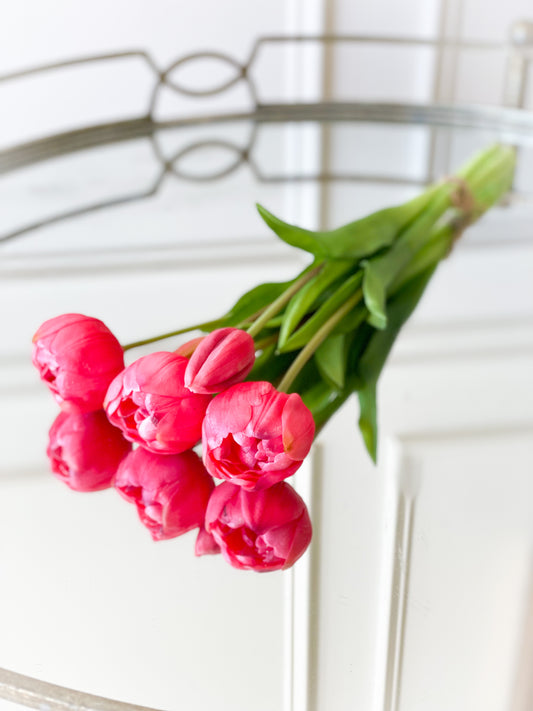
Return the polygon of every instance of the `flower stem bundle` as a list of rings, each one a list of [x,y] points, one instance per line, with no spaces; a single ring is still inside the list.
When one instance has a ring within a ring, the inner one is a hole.
[[[288,568],[303,554],[311,538],[311,525],[305,505],[285,480],[297,470],[310,449],[314,436],[353,393],[358,396],[360,408],[359,427],[368,452],[375,462],[377,454],[377,382],[397,335],[417,305],[440,260],[448,255],[462,232],[505,195],[513,182],[514,150],[496,145],[477,155],[452,177],[446,178],[403,205],[384,209],[331,231],[314,232],[286,223],[258,205],[260,216],[281,240],[310,254],[310,264],[290,282],[261,284],[244,294],[227,313],[215,320],[122,346],[124,351],[195,330],[208,335],[193,338],[173,352],[161,351],[146,355],[124,368],[114,336],[98,320],[69,313],[45,323],[34,336],[34,362],[62,408],[62,428],[70,437],[58,442],[59,427],[52,427],[53,470],[74,489],[88,490],[114,484],[124,498],[135,503],[141,519],[157,541],[198,528],[196,554],[220,552],[236,568],[266,571]],[[80,432],[80,422],[97,410],[126,442],[113,445],[120,459],[115,476],[87,454],[89,436]],[[201,441],[202,460],[191,450]],[[84,483],[82,465],[92,473]],[[77,420],[65,423],[66,413]]]
[[[193,327],[205,331],[228,326],[247,329],[261,351],[247,379],[269,381],[280,390],[299,393],[313,414],[317,429],[321,428],[350,395],[357,394],[360,405],[359,427],[370,456],[376,461],[377,452],[376,386],[382,369],[398,333],[415,308],[439,262],[448,255],[463,231],[503,197],[510,188],[514,172],[515,156],[512,148],[496,145],[477,155],[453,176],[441,181],[404,205],[384,209],[332,231],[312,232],[284,222],[259,205],[259,214],[280,239],[311,254],[313,262],[291,282],[263,284],[246,293],[225,316],[215,321]]]

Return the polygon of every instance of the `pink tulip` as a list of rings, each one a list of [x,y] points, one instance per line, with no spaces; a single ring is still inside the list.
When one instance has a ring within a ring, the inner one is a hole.
[[[242,330],[234,328],[222,328],[212,332],[201,340],[196,346],[190,358],[185,375],[185,385],[191,390],[197,393],[208,394],[216,394],[235,384],[243,381],[251,370],[255,360],[255,347],[253,339],[249,334]]]
[[[205,470],[200,458],[191,450],[175,455],[160,455],[138,448],[126,457],[119,468],[115,480],[115,487],[125,499],[135,504],[142,523],[149,529],[153,540],[164,540],[178,536],[194,528],[203,527],[206,507],[215,483]]]
[[[241,487],[225,482],[215,488],[208,503],[205,520],[206,529],[218,544],[225,559],[236,568],[263,572],[290,568],[306,550],[312,537],[312,527],[308,512],[304,502],[291,486],[283,481],[262,491],[248,492]]]
[[[131,449],[130,443],[126,441],[119,430],[110,424],[103,410],[88,413],[74,412],[61,412],[50,429],[47,453],[50,460],[53,473],[73,490],[86,492],[99,490],[109,487],[121,461]]]
[[[267,488],[295,473],[310,449],[314,434],[314,422],[311,413],[297,394],[279,393],[269,382],[248,382],[235,385],[214,398],[207,409],[202,433],[204,463],[212,476],[230,481],[250,490]]]
[[[123,350],[119,342],[103,322],[97,319],[77,314],[62,314],[43,323],[33,337],[33,362],[39,371],[41,379],[45,381],[63,410],[77,410],[88,412],[102,408],[105,393],[111,381],[124,368]]]
[[[110,385],[105,400],[104,406],[111,422],[122,430],[126,438],[133,442],[137,442],[152,452],[166,454],[183,452],[196,444],[201,436],[201,425],[207,406],[211,400],[209,396],[194,394],[184,386],[184,374],[188,362],[186,358],[170,352],[156,352],[140,358],[119,374]]]

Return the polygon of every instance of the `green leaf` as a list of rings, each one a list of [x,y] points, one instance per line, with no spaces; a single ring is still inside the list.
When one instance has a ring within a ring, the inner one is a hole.
[[[315,353],[314,357],[320,373],[324,379],[338,389],[344,388],[345,384],[345,377],[347,358],[347,349],[349,337],[346,333],[331,336],[324,341]]]
[[[370,314],[368,318],[368,322],[377,329],[383,329],[387,326],[386,305],[386,290],[385,286],[374,269],[373,270],[371,261],[364,261],[361,265],[364,270],[363,282],[362,287],[364,300]]]
[[[357,370],[363,382],[368,383],[373,380],[377,381],[383,367],[396,338],[402,327],[410,316],[418,303],[428,282],[435,270],[436,265],[432,265],[430,268],[415,277],[400,290],[395,295],[388,303],[388,324],[387,329],[373,332],[365,349],[358,361]]]
[[[349,347],[347,363],[347,377],[348,385],[357,390],[361,388],[364,384],[359,373],[360,367],[360,360],[372,337],[375,333],[375,329],[371,326],[363,319],[360,323],[359,327],[354,331],[353,337]],[[366,314],[366,309],[363,308],[362,311]]]
[[[320,258],[339,259],[352,259],[356,260],[368,257],[389,246],[394,242],[400,232],[418,215],[422,212],[431,200],[436,189],[432,187],[412,200],[404,204],[383,209],[350,223],[328,231],[311,231],[287,223],[275,216],[262,206],[256,205],[259,213],[267,225],[286,243],[309,252]]]
[[[256,286],[239,298],[235,304],[224,318],[224,326],[234,326],[239,324],[270,304],[293,282],[289,281],[281,283],[266,283]]]
[[[376,382],[372,381],[361,389],[358,393],[360,408],[359,426],[366,448],[375,464],[377,460],[377,415],[376,392]]]
[[[410,265],[416,257],[417,253],[425,246],[436,225],[449,210],[451,206],[451,197],[454,188],[450,182],[444,182],[434,188],[431,201],[425,207],[398,236],[397,240],[386,250],[374,256],[369,262],[376,281],[381,282],[386,293],[390,295],[390,287],[401,278],[400,276],[404,270],[408,270]]]
[[[302,394],[311,384],[316,383],[323,382],[314,358],[311,358],[303,367],[302,369],[295,378],[288,392],[296,392]],[[285,357],[289,356],[294,360],[295,356],[294,352],[289,354],[280,354]]]
[[[360,303],[340,321],[332,332],[332,334],[337,334],[355,332],[359,329],[360,325],[368,319],[368,312],[365,305]]]
[[[262,206],[258,204],[256,206],[260,215],[270,229],[281,239],[290,245],[304,250],[313,254],[318,257],[324,256],[324,250],[321,244],[316,240],[316,233],[287,223],[275,216]]]
[[[322,245],[326,256],[333,259],[344,258],[361,259],[369,257],[383,249],[391,246],[398,236],[425,208],[432,198],[435,188],[431,188],[412,200],[404,204],[380,210],[358,220],[328,232],[318,232],[316,238]]]
[[[389,294],[393,295],[398,291],[413,278],[433,265],[434,266],[449,253],[453,241],[454,235],[455,216],[453,213],[439,224],[429,233],[426,244],[411,258],[408,264],[397,276],[388,289]]]
[[[316,420],[317,414],[325,410],[335,397],[336,391],[331,385],[322,380],[320,380],[301,392],[301,396],[304,403],[311,411]]]
[[[358,271],[353,275],[342,283],[339,287],[301,327],[293,333],[280,350],[280,351],[285,352],[301,348],[306,345],[311,338],[318,330],[351,296],[357,292],[361,285],[362,279],[362,271]]]
[[[377,421],[376,390],[379,377],[387,358],[399,332],[412,313],[419,301],[437,265],[433,265],[424,272],[418,275],[409,282],[388,302],[388,324],[387,329],[373,332],[355,366],[356,373],[362,382],[358,392],[361,411],[359,425],[366,447],[372,459],[376,462],[377,450]]]
[[[317,434],[332,416],[353,393],[353,390],[346,388],[340,391],[334,388],[323,381],[306,391],[302,392],[302,398],[311,411],[315,422]]]
[[[326,262],[320,272],[301,289],[291,300],[286,308],[279,336],[279,347],[282,348],[294,330],[313,307],[318,299],[330,285],[349,271],[354,265],[353,261],[338,260]]]

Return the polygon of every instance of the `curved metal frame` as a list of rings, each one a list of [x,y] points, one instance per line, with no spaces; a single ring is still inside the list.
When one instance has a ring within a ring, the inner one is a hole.
[[[305,44],[313,43],[327,46],[343,44],[362,45],[391,45],[401,47],[427,47],[439,51],[445,48],[465,51],[478,50],[505,52],[516,61],[509,61],[507,83],[518,91],[516,104],[523,100],[523,89],[530,59],[527,53],[533,42],[533,22],[514,25],[511,44],[375,36],[267,36],[256,39],[246,62],[241,63],[226,53],[215,51],[195,52],[177,59],[162,70],[147,51],[135,50],[77,58],[27,69],[0,76],[0,84],[47,72],[96,63],[139,58],[154,75],[155,83],[148,101],[147,114],[119,121],[104,123],[41,138],[0,151],[0,174],[78,151],[143,138],[150,138],[160,169],[157,177],[146,190],[84,206],[27,224],[0,236],[0,243],[9,241],[42,227],[113,206],[144,199],[155,195],[167,176],[198,182],[206,182],[226,177],[246,163],[255,178],[262,182],[319,181],[339,180],[376,183],[418,185],[424,181],[381,175],[341,174],[293,175],[267,175],[252,155],[258,128],[265,124],[285,122],[342,122],[385,123],[434,128],[457,128],[489,130],[504,142],[533,145],[533,113],[516,106],[470,106],[364,102],[331,102],[286,104],[261,102],[252,70],[264,48],[270,45]],[[252,105],[248,110],[157,120],[158,95],[164,87],[183,96],[201,98],[225,92],[242,80],[246,84]],[[246,146],[238,146],[217,136],[191,143],[170,156],[165,156],[157,137],[165,132],[192,126],[215,126],[246,121],[251,127]],[[227,65],[235,69],[235,75],[208,89],[189,88],[176,80],[175,74],[188,65],[205,60]],[[180,161],[193,152],[214,146],[222,148],[234,154],[234,159],[225,167],[207,175],[192,174],[179,166]]]
[[[48,683],[31,677],[19,674],[0,668],[0,698],[38,710],[58,711],[158,711],[152,708],[130,704],[82,692]]]
[[[258,181],[267,183],[338,180],[387,184],[421,185],[423,181],[389,176],[350,174],[284,175],[266,175],[253,158],[252,152],[259,125],[286,122],[348,122],[396,124],[400,125],[490,130],[501,140],[512,144],[533,145],[533,113],[518,109],[490,107],[379,103],[344,103],[301,104],[289,105],[280,104],[260,105],[251,111],[182,118],[159,122],[147,117],[103,124],[60,134],[23,144],[0,152],[0,174],[71,153],[146,137],[151,139],[161,169],[155,180],[147,190],[92,204],[27,224],[0,236],[0,245],[40,228],[103,209],[151,197],[156,194],[168,175],[195,182],[208,182],[226,177],[246,163]],[[243,148],[224,140],[212,139],[192,143],[166,159],[157,144],[157,132],[197,125],[219,125],[236,122],[249,122],[252,127],[247,145]],[[224,148],[235,154],[236,158],[229,166],[205,176],[188,173],[178,167],[180,160],[194,151],[214,146]]]

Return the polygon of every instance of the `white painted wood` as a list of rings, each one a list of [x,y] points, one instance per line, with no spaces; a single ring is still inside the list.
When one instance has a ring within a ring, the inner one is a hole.
[[[419,478],[411,467],[407,467],[405,454],[398,443],[391,438],[387,442],[387,464],[385,469],[386,485],[383,503],[385,521],[381,562],[383,566],[380,585],[378,592],[383,610],[388,610],[389,614],[383,614],[378,621],[377,640],[378,644],[377,659],[377,676],[375,680],[375,708],[390,711],[397,709],[397,700],[402,681],[402,654],[405,632],[405,611],[408,598],[413,532],[414,509],[419,487]]]
[[[529,642],[522,637],[522,619],[527,615],[529,584],[528,560],[533,542],[531,527],[531,431],[533,424],[531,371],[533,350],[515,351],[511,345],[505,354],[479,353],[473,358],[392,360],[380,387],[380,463],[376,470],[370,465],[354,432],[357,408],[351,404],[320,436],[325,465],[321,502],[320,579],[319,594],[317,708],[358,706],[384,711],[425,708],[473,708],[481,698],[484,708],[503,709],[513,694],[522,663],[518,655]],[[457,613],[445,606],[449,597],[457,602],[462,591],[465,603]],[[452,527],[454,546],[446,552],[446,540]],[[491,638],[499,639],[500,647],[486,649]],[[508,569],[490,578],[491,568]]]
[[[461,431],[439,434],[435,438],[410,436],[405,444],[409,457],[401,475],[418,468],[419,490],[411,500],[411,527],[406,555],[407,565],[397,558],[395,569],[406,577],[404,587],[409,594],[392,599],[391,614],[400,617],[400,642],[389,660],[391,666],[402,669],[384,709],[458,708],[467,710],[477,704],[493,710],[508,708],[515,688],[530,571],[530,553],[533,536],[531,524],[531,425],[522,431],[499,429],[487,433]]]

